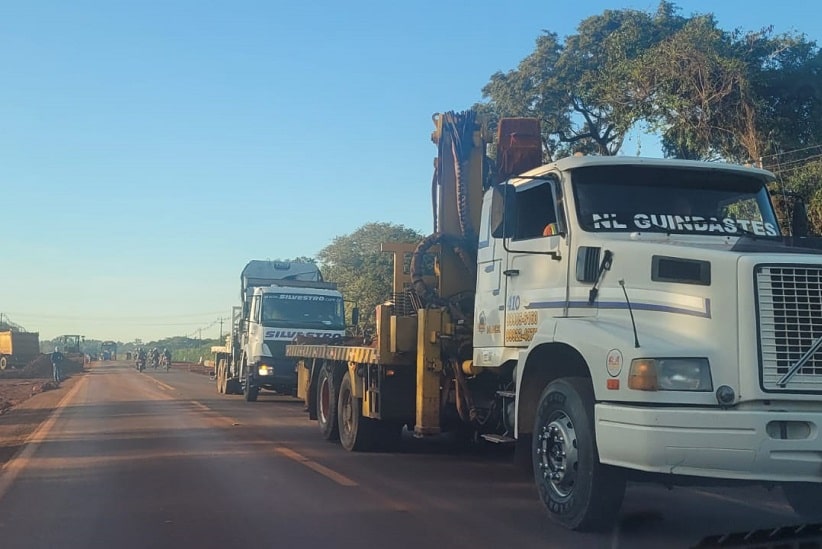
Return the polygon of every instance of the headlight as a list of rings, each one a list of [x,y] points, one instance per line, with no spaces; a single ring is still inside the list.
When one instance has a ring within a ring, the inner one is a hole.
[[[671,391],[713,391],[709,363],[706,358],[661,358],[649,359],[632,359],[628,382],[629,388],[637,390],[654,391],[662,390]]]
[[[262,376],[266,376],[274,374],[273,373],[273,367],[266,365],[261,365],[258,369],[258,375]]]

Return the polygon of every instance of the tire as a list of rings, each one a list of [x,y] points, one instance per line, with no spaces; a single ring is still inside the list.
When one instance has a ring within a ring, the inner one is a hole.
[[[363,417],[361,411],[361,400],[353,396],[350,375],[344,375],[340,385],[338,404],[338,421],[340,441],[343,447],[350,451],[366,451],[372,449],[375,436],[376,422],[372,419]]]
[[[793,509],[796,514],[806,521],[811,522],[819,522],[822,517],[822,497],[820,497],[822,485],[815,483],[787,483],[782,485],[782,489],[786,499]]]
[[[4,370],[7,369],[8,365],[8,360],[6,356],[0,356],[0,370]]]
[[[234,379],[226,379],[225,384],[225,394],[236,395],[243,394],[243,390],[241,385],[238,380]]]
[[[251,384],[250,376],[246,378],[246,382],[243,388],[243,392],[246,402],[256,402],[259,392],[259,387],[253,387]]]
[[[319,372],[317,381],[316,396],[317,419],[321,434],[324,439],[330,441],[334,441],[339,440],[339,428],[337,411],[340,381],[340,376],[334,376],[333,363],[329,362],[325,362]]]
[[[218,394],[226,394],[226,381],[225,362],[224,360],[220,360],[217,367],[216,383],[217,389]]]
[[[600,531],[611,527],[617,520],[625,489],[625,479],[619,470],[600,463],[594,433],[594,399],[589,380],[581,378],[565,378],[556,380],[547,386],[540,397],[534,426],[532,442],[532,457],[535,482],[541,499],[548,511],[550,518],[568,529],[582,531]]]

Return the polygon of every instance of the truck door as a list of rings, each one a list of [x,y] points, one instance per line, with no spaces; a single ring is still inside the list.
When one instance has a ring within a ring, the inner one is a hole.
[[[553,318],[567,315],[567,285],[568,267],[570,259],[564,212],[562,207],[561,188],[557,180],[552,177],[545,180],[533,180],[517,187],[516,215],[514,234],[504,242],[507,252],[503,275],[505,287],[504,338],[506,346],[528,347],[538,330],[553,332]]]
[[[502,286],[503,256],[499,255],[501,247],[497,239],[492,237],[490,226],[490,214],[492,198],[492,192],[487,192],[484,198],[482,209],[477,256],[477,282],[475,306],[475,313],[474,346],[478,349],[493,347],[502,349],[503,345],[502,329],[504,309],[504,290]],[[497,365],[492,355],[477,353],[475,357],[475,362],[480,365],[490,364]]]
[[[255,353],[259,354],[258,348],[263,339],[263,329],[261,319],[262,297],[259,293],[252,297],[250,316],[250,321],[248,327],[248,342],[245,350],[248,357],[249,362]]]

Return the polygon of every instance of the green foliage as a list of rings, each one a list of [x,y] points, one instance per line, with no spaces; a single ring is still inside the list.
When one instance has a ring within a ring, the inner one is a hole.
[[[781,192],[783,189],[794,192],[800,195],[807,206],[810,233],[814,235],[822,235],[822,183],[822,159],[814,158],[810,160],[792,165],[785,169],[781,170],[776,166],[771,168],[779,175],[780,183],[773,185],[774,202],[784,232],[789,225],[789,212],[792,206],[792,201],[784,199]]]
[[[141,340],[136,340],[132,342],[117,342],[117,355],[119,360],[125,360],[127,352],[134,352],[140,347],[149,350],[156,346],[160,351],[167,348],[171,351],[173,360],[178,361],[197,362],[200,358],[209,359],[211,355],[211,346],[224,345],[224,341],[216,339],[196,339],[183,336],[176,336],[145,343]],[[81,344],[81,352],[92,355],[99,355],[102,340],[86,339]],[[41,352],[48,353],[53,351],[55,342],[52,340],[41,341]]]
[[[381,244],[389,242],[417,242],[422,239],[422,235],[416,231],[405,226],[388,223],[367,223],[349,235],[336,236],[331,243],[320,251],[317,256],[323,267],[323,272],[326,279],[337,283],[345,299],[356,303],[361,312],[360,323],[363,328],[374,329],[374,307],[390,297],[392,290],[392,280],[393,264],[391,254],[381,252]],[[353,304],[346,303],[349,312]]]
[[[495,73],[482,91],[488,102],[480,106],[493,122],[504,116],[527,116],[541,119],[546,158],[555,158],[576,151],[599,154],[617,154],[628,131],[639,125],[650,127],[660,135],[667,155],[695,159],[716,159],[745,162],[773,153],[813,145],[822,142],[822,54],[814,41],[797,34],[775,34],[771,28],[750,32],[722,30],[712,13],[681,17],[675,4],[662,1],[655,13],[632,10],[609,10],[581,21],[575,33],[560,41],[555,33],[547,31],[537,38],[535,50],[512,71]]]
[[[283,259],[277,259],[273,261],[278,261],[298,263],[311,263],[316,264],[317,262],[316,258],[311,257],[307,256],[299,256],[299,257]]]
[[[541,121],[546,159],[561,157],[576,151],[612,155],[618,153],[627,132],[647,113],[647,103],[651,90],[637,88],[630,78],[639,59],[673,29],[682,24],[672,4],[663,2],[658,13],[654,15],[634,10],[607,10],[601,15],[590,17],[581,22],[576,33],[561,42],[556,33],[546,32],[537,38],[534,52],[521,61],[516,70],[495,73],[482,91],[495,118],[506,116],[538,117]]]
[[[204,359],[211,359],[211,346],[222,345],[226,342],[215,339],[196,339],[183,336],[176,336],[146,343],[143,348],[149,350],[156,347],[161,351],[167,348],[172,352],[172,361],[198,362],[201,357]]]

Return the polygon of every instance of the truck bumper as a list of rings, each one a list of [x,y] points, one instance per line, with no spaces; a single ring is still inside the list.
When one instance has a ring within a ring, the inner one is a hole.
[[[268,375],[259,375],[259,367],[256,368],[252,375],[252,385],[259,388],[263,388],[285,393],[291,393],[297,385],[297,376],[294,363],[276,363],[272,369],[267,370]]]
[[[642,471],[713,478],[779,482],[783,481],[822,482],[822,440],[819,433],[822,422],[822,412],[788,412],[683,408],[651,408],[612,404],[598,404],[595,408],[596,436],[600,459],[603,463]]]

